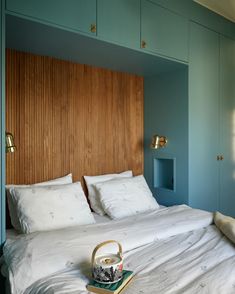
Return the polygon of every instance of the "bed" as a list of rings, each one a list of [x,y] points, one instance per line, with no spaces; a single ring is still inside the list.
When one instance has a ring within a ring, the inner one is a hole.
[[[213,223],[213,214],[202,210],[193,209],[186,205],[179,205],[170,207],[157,207],[151,210],[143,211],[127,216],[110,219],[108,215],[102,216],[92,213],[96,222],[88,224],[50,230],[31,232],[27,234],[16,234],[14,230],[9,231],[4,248],[4,258],[2,269],[9,282],[12,294],[74,293],[81,294],[87,293],[86,286],[91,278],[91,255],[94,248],[97,244],[106,240],[114,239],[122,244],[124,255],[124,268],[134,271],[134,280],[125,290],[125,294],[159,293],[163,294],[174,293],[180,294],[185,293],[220,293],[229,294],[235,293],[235,245]],[[112,185],[117,185],[117,181],[113,181]],[[110,251],[117,250],[111,246]],[[124,183],[133,181],[128,179]]]

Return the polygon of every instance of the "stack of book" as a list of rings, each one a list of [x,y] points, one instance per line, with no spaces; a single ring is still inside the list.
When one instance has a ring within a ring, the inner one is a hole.
[[[91,281],[87,286],[87,289],[88,291],[100,294],[117,294],[124,290],[130,282],[133,277],[133,271],[123,270],[123,277],[119,282],[111,284],[105,284],[99,283],[95,281]]]

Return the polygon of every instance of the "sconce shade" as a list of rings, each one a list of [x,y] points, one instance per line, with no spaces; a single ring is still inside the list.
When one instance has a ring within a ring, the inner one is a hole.
[[[155,135],[152,137],[152,141],[150,146],[152,149],[156,149],[160,148],[165,147],[165,146],[167,143],[167,138],[165,136]]]
[[[6,132],[6,153],[12,153],[16,151],[16,147],[14,143],[14,138],[12,134],[8,132]]]

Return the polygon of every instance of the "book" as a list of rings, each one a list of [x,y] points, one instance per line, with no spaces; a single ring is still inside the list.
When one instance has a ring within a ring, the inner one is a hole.
[[[133,277],[133,271],[123,270],[123,278],[119,281],[117,283],[109,284],[105,284],[99,283],[93,280],[88,283],[87,288],[88,291],[100,294],[117,294],[121,292],[129,283]]]

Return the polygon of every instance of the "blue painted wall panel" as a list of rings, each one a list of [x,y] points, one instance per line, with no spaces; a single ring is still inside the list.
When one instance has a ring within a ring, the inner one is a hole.
[[[168,205],[188,203],[188,70],[186,66],[184,69],[163,74],[153,77],[145,78],[144,87],[144,93],[145,97],[144,104],[144,137],[145,155],[144,172],[148,183],[158,202],[164,205]],[[153,180],[154,174],[154,158],[173,158],[175,161],[175,191],[154,188],[154,184]],[[155,134],[164,135],[168,138],[168,143],[166,147],[161,149],[156,150],[150,149],[151,136]]]
[[[0,202],[0,244],[2,244],[5,240],[5,20],[4,11],[3,0],[1,0],[0,5],[1,10],[0,19],[0,37],[1,41],[0,52],[1,79],[0,80],[0,102],[1,106],[0,119],[1,136],[0,157],[0,162],[1,166],[0,171],[0,193],[1,197]]]

